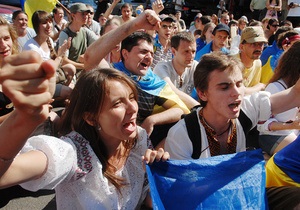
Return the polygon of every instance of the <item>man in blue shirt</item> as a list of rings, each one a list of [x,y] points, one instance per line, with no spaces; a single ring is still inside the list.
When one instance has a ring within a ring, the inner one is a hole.
[[[213,33],[213,40],[204,47],[199,51],[197,53],[195,57],[195,60],[199,61],[201,57],[205,54],[215,51],[221,51],[226,54],[229,54],[229,50],[227,48],[228,40],[230,32],[230,30],[228,26],[224,24],[218,24],[214,29],[212,35]]]

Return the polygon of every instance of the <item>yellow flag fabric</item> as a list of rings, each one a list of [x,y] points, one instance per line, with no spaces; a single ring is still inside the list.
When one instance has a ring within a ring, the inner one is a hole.
[[[293,186],[300,187],[300,184],[296,182],[283,171],[274,163],[274,156],[272,156],[268,161],[268,162],[266,166],[266,187],[283,186]]]
[[[33,14],[36,10],[43,10],[50,13],[54,8],[57,2],[57,0],[26,0],[24,4],[24,9],[28,16],[28,26],[32,28],[34,28],[33,27],[32,23],[31,18]]]

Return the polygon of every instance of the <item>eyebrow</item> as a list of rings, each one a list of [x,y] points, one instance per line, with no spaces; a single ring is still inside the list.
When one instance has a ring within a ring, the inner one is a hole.
[[[218,83],[217,86],[228,85],[232,84],[232,82],[220,82],[222,83]]]

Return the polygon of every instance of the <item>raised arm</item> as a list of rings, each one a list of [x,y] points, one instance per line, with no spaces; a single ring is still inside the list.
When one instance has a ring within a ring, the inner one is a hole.
[[[97,40],[91,45],[87,49],[84,56],[85,62],[84,61],[85,66],[85,70],[90,70],[94,68],[100,64],[100,66],[105,65],[104,57],[119,43],[125,38],[132,33],[139,29],[154,30],[158,29],[160,26],[160,20],[153,10],[145,10],[143,13],[133,20],[127,22],[122,25],[116,29],[109,32],[104,35]],[[99,63],[102,61],[102,64]]]
[[[113,0],[112,4],[108,7],[103,16],[107,18],[107,20],[109,16],[112,12],[115,7],[120,1],[121,0]]]
[[[17,55],[13,55],[4,59],[4,63],[0,71],[0,82],[2,85],[3,92],[7,95],[14,104],[15,109],[7,119],[0,125],[0,179],[11,163],[14,158],[22,147],[33,130],[48,117],[49,111],[48,105],[50,102],[55,89],[55,79],[54,75],[57,64],[50,60],[46,62],[42,62],[41,56],[31,50]]]
[[[280,92],[274,94],[270,96],[271,106],[272,114],[274,114],[274,115],[285,111],[295,107],[300,107],[300,79],[298,79],[297,83],[293,86],[290,88]]]

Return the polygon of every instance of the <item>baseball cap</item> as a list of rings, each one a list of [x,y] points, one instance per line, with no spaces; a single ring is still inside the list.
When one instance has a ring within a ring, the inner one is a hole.
[[[248,18],[245,16],[241,16],[239,20],[240,22],[240,20],[245,22],[248,23]]]
[[[214,36],[216,32],[219,31],[225,31],[229,34],[228,35],[230,34],[230,28],[226,25],[221,23],[217,25],[214,29],[212,33]]]
[[[248,43],[263,42],[267,42],[267,40],[264,34],[264,32],[261,26],[250,26],[252,27],[247,27],[244,29],[243,30],[241,35],[241,39],[240,43],[243,43],[244,41]]]
[[[201,18],[202,16],[202,14],[200,13],[196,13],[198,14],[194,17],[194,22],[197,18]]]
[[[75,3],[70,7],[70,11],[71,13],[82,12],[90,11],[86,6],[85,4],[81,3]]]
[[[163,21],[170,22],[176,22],[176,20],[171,16],[163,14],[164,15],[160,15],[159,17],[163,23]]]

